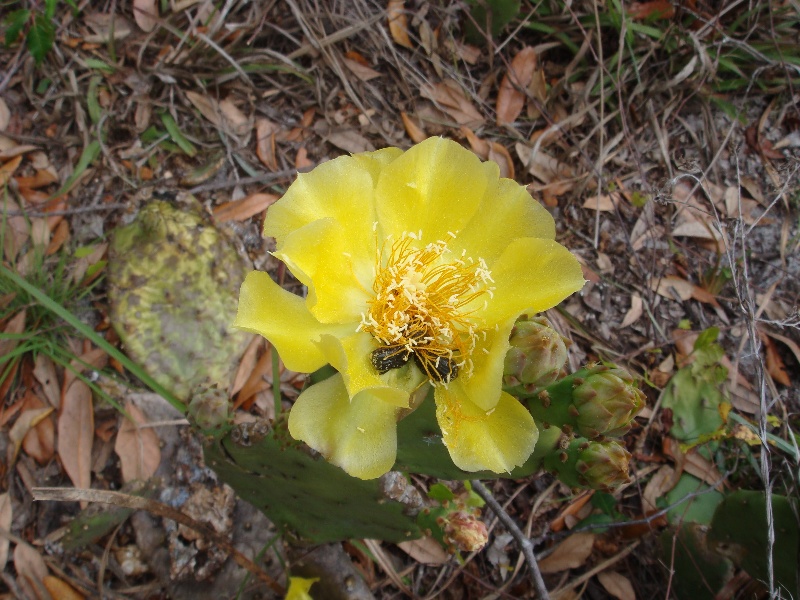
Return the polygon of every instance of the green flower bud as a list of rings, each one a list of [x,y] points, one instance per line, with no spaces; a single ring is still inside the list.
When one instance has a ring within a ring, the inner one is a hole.
[[[585,486],[597,490],[610,491],[629,481],[628,470],[630,455],[621,443],[614,441],[588,442],[582,450],[580,448],[575,466],[579,481]]]
[[[577,431],[583,436],[594,440],[601,435],[611,437],[621,437],[630,429],[632,420],[644,405],[644,394],[638,389],[629,373],[620,367],[607,368],[602,366],[586,377],[584,381],[573,390],[573,404],[575,412]]]
[[[567,350],[565,339],[553,329],[549,321],[543,317],[528,319],[523,317],[515,324],[509,339],[511,345],[505,357],[504,374],[504,384],[508,387],[523,385],[532,390],[546,387],[557,380],[567,360]]]
[[[229,399],[226,391],[214,388],[197,392],[193,395],[188,408],[188,415],[191,422],[200,430],[207,433],[226,429],[232,423],[232,416]]]

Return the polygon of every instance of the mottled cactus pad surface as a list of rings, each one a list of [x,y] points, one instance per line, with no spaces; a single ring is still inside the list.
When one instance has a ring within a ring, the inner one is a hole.
[[[204,218],[196,202],[191,198],[187,207],[156,199],[144,207],[132,224],[115,230],[109,253],[108,275],[112,322],[130,356],[145,368],[150,375],[184,401],[191,397],[193,390],[215,386],[226,390],[250,337],[229,325],[236,310],[239,286],[249,267],[226,236]]]

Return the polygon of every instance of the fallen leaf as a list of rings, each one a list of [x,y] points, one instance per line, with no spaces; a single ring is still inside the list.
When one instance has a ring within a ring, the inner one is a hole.
[[[155,28],[158,23],[159,19],[157,4],[157,0],[133,0],[133,13],[136,24],[145,32],[150,32]]]
[[[231,132],[240,137],[244,136],[252,129],[252,122],[231,100],[226,98],[219,102],[219,109],[222,115],[224,124]]]
[[[427,139],[427,135],[407,113],[401,111],[401,116],[406,132],[411,140],[415,143],[419,143]]]
[[[619,201],[619,193],[613,193],[611,194],[606,194],[593,196],[587,199],[583,204],[583,208],[600,211],[601,212],[613,212]]]
[[[15,338],[23,332],[25,327],[26,313],[24,309],[7,321],[4,331],[5,336],[0,339],[0,367],[4,368],[5,364],[8,360],[8,356],[14,351],[20,340]]]
[[[94,435],[94,417],[92,393],[87,384],[80,380],[76,379],[67,387],[62,395],[61,413],[58,418],[57,430],[58,436],[57,449],[64,469],[76,488],[87,489],[91,487],[91,454]]]
[[[766,363],[767,371],[775,381],[787,387],[791,387],[791,382],[782,359],[773,340],[766,334],[762,331],[757,332],[764,346],[766,355]]]
[[[555,551],[539,562],[540,571],[544,574],[555,573],[583,565],[592,552],[595,536],[589,533],[576,533],[566,538],[555,550]]]
[[[588,491],[580,494],[578,497],[573,499],[558,515],[550,524],[550,529],[555,532],[563,530],[566,523],[566,518],[579,512],[591,499],[595,491]]]
[[[332,127],[327,123],[323,121],[318,121],[314,127],[315,131],[327,141],[337,147],[351,153],[358,153],[375,150],[367,138],[351,127]]]
[[[0,131],[4,131],[7,130],[10,122],[11,113],[5,100],[0,96]]]
[[[62,600],[84,600],[84,596],[67,583],[56,577],[48,575],[43,580],[44,586],[50,594],[53,599]]]
[[[244,221],[264,211],[271,205],[279,199],[277,195],[265,193],[255,193],[240,200],[229,201],[215,208],[213,212],[214,218],[217,222],[221,223],[231,221]]]
[[[253,336],[241,359],[234,378],[228,393],[229,397],[232,397],[241,390],[247,381],[257,362],[257,355],[264,339],[260,336]]]
[[[376,78],[381,77],[381,73],[375,70],[370,67],[359,62],[348,58],[343,58],[342,61],[347,68],[360,80],[366,82]]]
[[[636,600],[636,596],[632,584],[626,577],[619,573],[614,571],[602,571],[597,576],[599,581],[609,594],[619,600]]]
[[[443,565],[450,561],[450,556],[437,541],[430,537],[424,537],[419,539],[398,543],[397,546],[417,562],[426,565]]]
[[[642,297],[637,293],[633,293],[631,297],[631,306],[620,325],[620,329],[627,327],[637,321],[643,315],[643,304]]]
[[[277,124],[270,120],[265,118],[258,118],[256,121],[256,153],[259,159],[268,169],[274,172],[278,170],[278,166],[276,154],[276,142],[275,137],[280,128]]]
[[[468,127],[461,126],[460,131],[466,138],[473,152],[482,159],[486,160],[489,154],[489,142],[480,138]]]
[[[431,100],[442,110],[455,120],[457,124],[473,127],[484,123],[484,117],[474,106],[458,83],[449,79],[440,83],[434,84],[424,84],[420,89],[420,95]]]
[[[52,407],[23,411],[11,428],[8,435],[11,443],[7,450],[7,461],[6,470],[10,469],[15,463],[24,439],[28,432],[54,411]]]
[[[154,474],[160,463],[161,457],[159,439],[153,427],[141,427],[147,424],[147,419],[140,409],[129,400],[125,405],[126,412],[132,417],[133,421],[124,417],[116,438],[114,449],[120,460],[123,482],[127,483],[135,480],[148,480]]]
[[[61,220],[57,225],[50,240],[49,244],[45,251],[45,256],[51,256],[57,252],[70,237],[70,231],[69,222],[66,220]]]
[[[634,20],[645,20],[672,19],[675,14],[675,8],[670,0],[655,0],[641,3],[635,2],[630,4],[627,11],[630,18]]]
[[[650,286],[653,291],[666,298],[672,300],[676,300],[676,297],[683,301],[690,299],[693,295],[695,286],[686,280],[676,276],[668,276],[658,279],[651,279]]]
[[[31,427],[23,439],[22,446],[28,456],[32,456],[41,466],[47,463],[52,459],[54,452],[55,432],[52,419],[48,418],[42,418],[36,425]],[[45,402],[38,397],[29,390],[25,396],[25,401],[22,410],[26,412],[33,410],[38,410],[44,408],[53,408],[46,406]]]
[[[488,159],[494,161],[500,168],[500,176],[504,178],[514,179],[515,174],[513,161],[507,149],[499,143],[492,141],[489,145]]]
[[[526,97],[524,91],[531,82],[533,75],[538,63],[537,54],[533,47],[527,46],[518,52],[509,65],[509,69],[502,79],[498,93],[496,104],[497,124],[502,125],[514,122],[522,111]]]
[[[3,493],[0,497],[0,528],[6,531],[10,531],[12,520],[12,503],[9,493]],[[4,571],[8,558],[9,544],[10,540],[5,536],[0,536],[0,570]]]
[[[299,148],[296,155],[294,163],[297,170],[305,169],[314,166],[314,164],[308,157],[308,149],[304,146]]]
[[[655,472],[648,482],[643,492],[643,496],[644,504],[643,509],[648,510],[654,510],[658,508],[657,504],[657,500],[661,498],[676,485],[680,474],[671,465],[664,465]]]
[[[21,163],[22,159],[22,155],[17,155],[17,156],[6,162],[0,166],[0,188],[4,188],[10,180],[13,174]]]
[[[414,49],[409,37],[408,32],[407,16],[405,11],[404,0],[389,0],[387,7],[387,16],[390,33],[394,42],[409,49]]]
[[[17,582],[25,593],[27,598],[38,600],[50,600],[50,597],[43,585],[43,580],[48,574],[47,567],[42,557],[36,549],[26,543],[21,543],[16,546],[14,553],[14,566],[17,572]]]
[[[788,337],[781,335],[771,331],[767,331],[767,335],[785,344],[794,355],[799,364],[800,362],[800,346]]]

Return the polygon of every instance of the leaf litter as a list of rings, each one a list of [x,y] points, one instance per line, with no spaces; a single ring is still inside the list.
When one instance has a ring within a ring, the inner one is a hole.
[[[624,53],[614,54],[618,33],[595,21],[594,7],[574,3],[571,16],[523,19],[486,47],[463,41],[465,10],[392,0],[380,6],[356,2],[321,13],[303,1],[268,8],[233,1],[219,14],[203,3],[164,5],[139,0],[124,12],[63,14],[57,46],[35,77],[20,46],[2,49],[8,73],[0,83],[0,181],[4,189],[3,263],[30,277],[42,250],[48,258],[41,268],[52,271],[62,258],[70,263],[69,280],[80,288],[100,278],[98,291],[70,308],[114,343],[104,289],[104,240],[156,194],[191,184],[209,216],[231,233],[260,270],[276,271],[268,243],[259,237],[262,215],[292,180],[292,167],[305,168],[349,151],[409,144],[434,134],[452,137],[498,163],[504,176],[517,178],[558,217],[560,237],[583,261],[592,283],[564,305],[564,328],[581,360],[615,360],[654,383],[647,417],[627,438],[638,462],[636,485],[617,492],[614,510],[588,498],[558,521],[567,531],[603,514],[620,522],[659,507],[683,471],[713,485],[725,475],[711,459],[674,442],[669,416],[658,403],[661,391],[693,352],[693,342],[671,334],[682,326],[695,336],[710,326],[719,326],[731,404],[754,424],[772,414],[785,424],[764,429],[786,441],[798,430],[797,370],[800,356],[796,309],[799,293],[796,173],[798,112],[777,87],[770,97],[751,86],[738,95],[721,89],[709,96],[699,83],[704,63],[692,46],[710,43],[708,30],[689,31],[667,74],[655,68],[652,35],[674,7],[654,1],[629,7]],[[164,488],[204,506],[208,497],[186,479],[202,463],[197,456],[174,459],[182,425],[140,427],[178,420],[176,415],[138,414],[135,426],[62,363],[28,351],[4,360],[23,344],[17,337],[37,325],[10,295],[0,295],[2,311],[3,429],[10,443],[4,473],[31,482],[55,474],[81,488],[172,470]],[[640,575],[660,568],[659,556],[619,547],[613,531],[555,536],[554,519],[571,492],[562,488],[543,494],[549,481],[545,474],[526,483],[507,510],[541,539],[554,573],[569,573],[569,587],[624,598],[651,595],[667,579]],[[530,593],[510,561],[510,537],[498,525],[489,551],[466,564],[418,567],[418,590],[445,580],[444,592],[479,598],[488,589]],[[275,376],[286,401],[295,397],[303,380],[283,369],[274,374],[270,349],[253,345],[236,378],[238,417],[270,414]],[[34,596],[54,585],[37,535],[56,523],[36,504],[12,526],[34,546],[13,542],[17,585]],[[103,542],[119,550],[158,532],[136,517]],[[90,379],[101,368],[102,354],[66,341],[72,353],[92,367],[72,365]],[[397,584],[375,568],[364,575],[379,595]],[[135,581],[173,586],[148,563]],[[756,339],[750,339],[746,297],[758,298]],[[392,558],[409,568],[438,560],[393,552]],[[25,486],[6,487],[6,505],[27,501]],[[69,583],[85,597],[105,593],[75,577]],[[755,434],[743,425],[717,433],[751,440]],[[136,410],[119,388],[113,395],[132,417]],[[89,82],[98,77],[102,92],[90,106]],[[151,562],[158,546],[141,541],[145,563]],[[493,491],[509,498],[515,486],[503,481]],[[739,63],[737,70],[758,83],[750,64]],[[32,85],[41,74],[49,77],[51,91]],[[116,576],[106,587],[122,589],[131,582]],[[732,81],[716,74],[708,85]],[[52,443],[59,461],[46,460]],[[543,36],[537,27],[562,33]],[[178,494],[175,477],[187,485]],[[647,525],[636,536],[653,535]],[[733,26],[721,16],[718,28]]]

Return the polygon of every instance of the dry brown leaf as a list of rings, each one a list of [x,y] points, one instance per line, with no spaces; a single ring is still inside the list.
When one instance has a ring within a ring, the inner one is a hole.
[[[65,390],[62,396],[62,406],[57,428],[58,434],[57,448],[64,469],[76,488],[87,489],[91,486],[91,456],[94,433],[94,421],[93,402],[91,389],[83,381],[75,379]]]
[[[409,49],[414,49],[409,37],[408,30],[407,17],[405,11],[404,0],[389,0],[387,7],[387,16],[390,33],[394,42]]]
[[[244,221],[264,211],[271,205],[279,199],[277,195],[265,193],[256,193],[239,200],[229,201],[215,208],[213,212],[214,218],[219,223],[231,221]]]
[[[769,332],[764,332],[772,338],[781,342],[787,346],[792,352],[799,363],[800,363],[800,346],[788,337],[778,334],[774,332],[768,331]]]
[[[631,297],[631,306],[620,325],[620,328],[624,328],[629,326],[638,320],[643,315],[643,304],[642,297],[637,293],[633,293]]]
[[[449,79],[437,84],[425,84],[420,89],[420,95],[433,101],[439,108],[445,112],[460,125],[465,125],[473,127],[484,123],[484,116],[476,109],[457,82]]]
[[[47,567],[42,557],[36,549],[26,543],[21,543],[16,546],[14,553],[14,565],[17,572],[17,582],[26,594],[26,597],[32,600],[50,600],[50,596],[43,585],[44,578],[48,576],[48,572]]]
[[[767,370],[771,377],[777,382],[787,387],[791,387],[791,380],[786,370],[785,365],[778,351],[774,341],[763,331],[758,331],[759,336],[764,345],[766,356],[766,364]]]
[[[676,276],[667,276],[659,279],[651,279],[650,284],[651,289],[660,295],[671,300],[678,298],[683,301],[690,299],[693,295],[695,286],[686,280]]]
[[[539,562],[540,571],[544,574],[555,573],[583,565],[592,552],[595,536],[589,533],[576,533],[568,537],[556,548],[554,552]]]
[[[440,565],[445,564],[450,561],[450,556],[437,541],[430,537],[425,537],[419,539],[398,543],[397,546],[413,559],[419,563],[426,565]]]
[[[684,455],[684,462],[683,467],[684,471],[702,480],[706,483],[713,486],[718,485],[722,479],[722,475],[717,469],[712,462],[704,458],[693,449]]]
[[[222,118],[218,102],[207,95],[192,91],[185,92],[187,98],[204,117],[213,124],[219,128],[222,124]]]
[[[382,74],[368,66],[346,57],[341,60],[347,68],[360,80],[366,82],[382,76]]]
[[[496,105],[497,124],[502,125],[514,122],[522,111],[526,99],[524,91],[530,84],[538,63],[537,54],[533,47],[527,46],[518,52],[511,62],[508,72],[502,79],[498,93]]]
[[[262,345],[264,338],[260,336],[253,336],[241,359],[231,386],[228,392],[230,398],[239,392],[247,381],[256,364],[258,352]]]
[[[38,423],[29,430],[23,439],[22,446],[26,453],[33,458],[41,465],[48,463],[52,459],[54,452],[55,432],[52,419],[45,418],[38,421]],[[29,390],[26,394],[24,404],[22,410],[26,412],[33,410],[38,410],[44,408],[53,408],[47,406],[45,402],[38,397]]]
[[[274,172],[278,170],[278,166],[276,154],[276,142],[275,138],[276,134],[280,129],[279,125],[268,119],[259,117],[256,121],[256,153],[259,159],[265,167]]]
[[[616,193],[606,194],[593,196],[587,199],[583,204],[583,208],[605,212],[613,212],[619,201],[620,194]]]
[[[8,493],[3,493],[0,497],[0,528],[6,531],[10,531],[13,515],[11,498]],[[9,544],[10,540],[5,536],[0,536],[0,571],[4,571],[8,558]]]
[[[672,19],[675,14],[675,6],[668,0],[654,0],[642,3],[636,2],[631,3],[628,8],[628,15],[635,20],[641,20]]]
[[[253,125],[251,119],[246,116],[230,99],[226,98],[219,102],[219,108],[226,128],[236,135],[241,137],[246,135],[251,129]]]
[[[81,373],[88,369],[103,369],[107,364],[108,360],[108,356],[105,351],[99,348],[92,348],[71,362],[69,369],[65,369],[64,374],[64,380],[62,384],[62,391],[67,390],[77,378],[76,372]]]
[[[540,146],[536,152],[536,146],[531,147],[518,142],[515,146],[518,156],[527,169],[529,173],[545,184],[561,184],[562,189],[559,190],[559,194],[564,193],[572,188],[572,182],[566,180],[573,178],[575,174],[574,169],[565,163],[561,162],[551,155],[543,151]]]
[[[576,514],[590,501],[595,491],[588,491],[583,493],[569,503],[550,524],[550,529],[555,532],[563,530],[566,523],[566,517]]]
[[[676,485],[677,481],[676,470],[671,465],[663,465],[649,480],[643,492],[643,496],[644,504],[643,509],[647,511],[658,509],[657,500],[661,498]]]
[[[514,179],[515,173],[513,161],[507,149],[498,142],[490,142],[488,154],[487,158],[495,162],[500,167],[500,176],[504,178]]]
[[[157,0],[133,0],[133,13],[136,24],[145,32],[150,32],[155,28],[158,23],[159,19]]]
[[[298,149],[297,154],[295,158],[295,168],[298,170],[309,168],[315,165],[308,157],[308,149],[304,146]]]
[[[427,135],[407,113],[401,111],[401,116],[406,132],[411,140],[415,143],[419,143],[427,139]]]
[[[11,113],[5,100],[0,96],[0,131],[4,131],[7,130],[10,122]]]
[[[8,435],[11,443],[8,448],[7,469],[14,465],[24,439],[30,430],[35,427],[53,411],[53,407],[48,407],[32,410],[28,410],[22,413],[11,428]]]
[[[141,427],[147,424],[147,419],[140,409],[130,401],[125,403],[125,409],[135,422],[123,417],[114,448],[120,459],[123,482],[127,483],[134,480],[146,480],[153,476],[159,465],[161,457],[159,439],[153,427]]]
[[[49,244],[45,251],[45,255],[50,256],[56,253],[70,237],[70,231],[69,222],[66,220],[61,220],[57,225],[50,240]]]
[[[0,209],[0,219],[4,219],[5,233],[3,237],[3,249],[6,259],[9,263],[13,263],[22,248],[30,237],[30,229],[25,217],[19,214],[11,215],[4,214],[6,210],[11,211],[20,212],[20,207],[11,195],[5,194]],[[4,184],[0,184],[1,189]]]
[[[473,152],[482,159],[485,161],[489,154],[489,142],[480,138],[468,127],[461,126],[460,131],[466,138]]]
[[[314,127],[315,131],[327,141],[341,149],[351,153],[358,153],[375,150],[367,138],[351,127],[341,127],[335,128],[323,121],[318,121]]]
[[[13,337],[20,334],[25,330],[26,311],[22,310],[9,320],[6,324],[4,332],[7,336],[0,340],[0,366],[4,366],[7,361],[6,357],[11,354],[18,344],[19,340]]]
[[[5,187],[8,183],[16,170],[19,166],[22,160],[22,155],[17,155],[17,156],[6,162],[0,166],[0,187]]]
[[[614,571],[602,571],[597,576],[599,581],[609,594],[619,600],[636,600],[636,596],[632,584],[626,577],[619,573]]]
[[[59,600],[84,600],[85,597],[67,583],[56,577],[48,575],[43,580],[44,586],[53,598]]]

